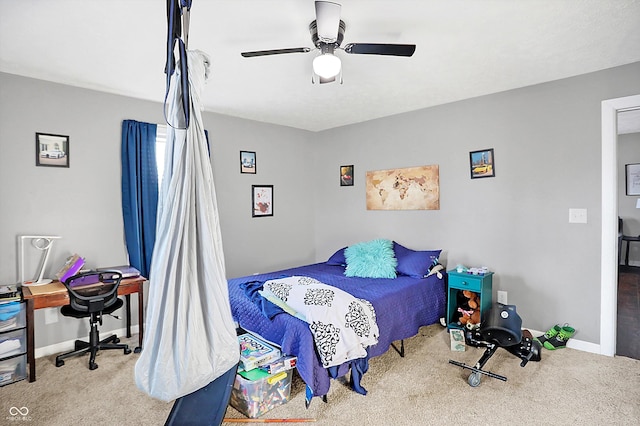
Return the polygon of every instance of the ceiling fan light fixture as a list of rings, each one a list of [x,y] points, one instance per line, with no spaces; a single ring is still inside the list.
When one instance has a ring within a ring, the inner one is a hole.
[[[341,69],[341,60],[336,56],[330,53],[323,53],[323,54],[316,56],[313,61],[313,69],[314,73],[323,78],[330,78],[334,77],[340,73]]]

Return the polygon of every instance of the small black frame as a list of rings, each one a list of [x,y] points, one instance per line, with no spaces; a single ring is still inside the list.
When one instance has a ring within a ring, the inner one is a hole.
[[[35,138],[35,146],[36,166],[55,167],[69,167],[69,136],[37,132]]]
[[[340,166],[340,186],[353,186],[354,184],[354,179],[353,175],[354,167],[353,165],[342,165],[344,166]]]
[[[240,151],[240,169],[241,173],[250,174],[257,174],[257,165],[256,152],[250,151]]]
[[[273,185],[252,185],[252,217],[256,217],[273,216]]]
[[[635,196],[640,195],[640,164],[637,163],[633,164],[625,164],[625,178],[626,196]]]
[[[470,152],[470,171],[471,179],[491,177],[495,177],[495,165],[494,150],[492,147],[491,149],[487,149]]]

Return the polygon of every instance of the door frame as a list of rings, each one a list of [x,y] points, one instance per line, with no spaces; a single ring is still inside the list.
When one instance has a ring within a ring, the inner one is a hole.
[[[623,97],[602,101],[602,210],[601,267],[601,309],[600,332],[600,354],[614,357],[616,348],[617,295],[618,267],[617,263],[618,256],[617,231],[618,227],[617,164],[617,125],[618,113],[627,110],[640,108],[640,95]]]

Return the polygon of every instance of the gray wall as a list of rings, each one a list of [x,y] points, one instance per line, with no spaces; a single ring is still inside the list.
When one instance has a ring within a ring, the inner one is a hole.
[[[469,266],[486,265],[496,272],[494,288],[508,291],[509,302],[516,304],[527,326],[542,331],[557,322],[569,322],[579,330],[578,339],[599,343],[600,294],[601,100],[640,93],[640,63],[317,133],[205,113],[205,127],[209,129],[228,278],[323,260],[343,245],[378,237],[390,238],[414,249],[441,248],[449,268],[460,262]],[[89,267],[125,263],[120,200],[120,136],[122,119],[163,123],[161,104],[39,81],[0,73],[0,137],[3,149],[0,159],[0,281],[16,282],[16,235],[28,233],[58,234],[64,237],[56,245],[49,270],[51,275],[73,251],[86,256]],[[441,208],[437,211],[366,211],[364,195],[365,171],[430,164],[440,165]],[[35,167],[35,131],[70,135],[70,169]],[[86,332],[78,321],[64,319],[46,326],[41,310],[36,313],[36,347],[72,339]],[[274,217],[250,218],[251,184],[274,184]],[[495,148],[496,177],[470,180],[468,167],[470,150]],[[257,151],[258,175],[239,174],[239,150]],[[339,165],[355,165],[355,186],[339,187]],[[588,224],[568,224],[568,208],[587,208]]]
[[[625,164],[629,164],[640,163],[640,133],[619,135],[618,140],[618,153],[617,157],[618,167],[618,214],[623,220],[624,225],[623,230],[625,235],[636,236],[640,235],[640,209],[636,209],[636,203],[640,196],[626,196]],[[640,244],[636,243],[632,243],[629,248],[629,262],[631,265],[640,266]],[[625,243],[622,248],[622,261],[624,261],[624,256],[627,248]]]
[[[310,203],[313,198],[313,177],[307,160],[312,133],[300,130],[250,121],[205,112],[203,117],[212,147],[212,159],[225,256],[227,277],[234,277],[285,268],[312,262],[315,256],[312,207]],[[274,185],[274,217],[251,217],[251,188],[254,184]],[[239,150],[256,151],[257,174],[241,174]]]
[[[70,254],[76,252],[86,258],[88,267],[109,266],[126,263],[121,206],[121,172],[120,159],[121,123],[124,118],[163,124],[163,109],[161,104],[0,73],[0,139],[2,147],[0,160],[0,283],[17,283],[17,235],[59,235],[64,238],[55,242],[46,276],[52,277]],[[226,264],[226,272],[229,277],[311,262],[315,255],[313,241],[313,217],[307,200],[301,195],[308,191],[312,176],[303,160],[308,152],[310,132],[205,113],[203,119],[209,132]],[[58,308],[50,308],[48,313],[58,317],[58,323],[45,324],[45,310],[37,310],[35,316],[36,348],[84,336],[87,332],[86,323],[57,315]],[[35,132],[69,135],[70,139],[70,168],[35,167]],[[251,184],[274,184],[274,217],[251,218]],[[258,175],[239,174],[239,150],[257,151]],[[107,317],[105,329],[122,327],[124,322]],[[27,272],[29,279],[34,272],[38,255]],[[137,318],[137,307],[133,297],[133,318]]]
[[[351,243],[378,237],[390,238],[414,249],[441,249],[450,268],[460,263],[470,266],[487,266],[494,271],[494,290],[507,290],[509,303],[516,304],[526,326],[544,331],[554,324],[568,322],[578,330],[577,339],[599,343],[600,310],[601,190],[601,100],[640,93],[640,62],[627,66],[440,106],[323,132],[315,146],[318,193],[316,208],[316,234],[317,260],[324,260],[336,249]],[[366,211],[364,185],[366,170],[439,164],[441,206],[439,211]],[[495,148],[496,178],[469,179],[469,151]],[[335,177],[341,164],[354,164],[355,187],[338,187]],[[588,224],[568,224],[569,208],[585,208],[588,213]]]

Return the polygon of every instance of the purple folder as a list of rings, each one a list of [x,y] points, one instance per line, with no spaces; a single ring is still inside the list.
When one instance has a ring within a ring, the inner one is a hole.
[[[72,264],[71,264],[65,272],[59,278],[60,282],[66,282],[66,280],[74,275],[76,275],[84,265],[84,263],[85,263],[83,258],[79,258]]]

